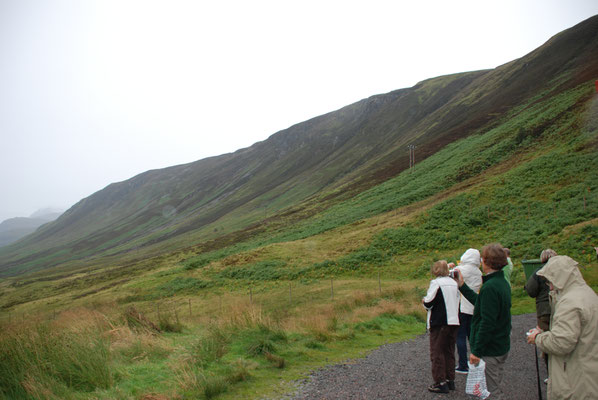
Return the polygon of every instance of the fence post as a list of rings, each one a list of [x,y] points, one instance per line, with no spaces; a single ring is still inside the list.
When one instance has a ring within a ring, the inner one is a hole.
[[[179,323],[179,319],[177,309],[176,301],[172,303],[174,304],[173,305],[175,317],[176,322]]]
[[[331,278],[331,299],[334,300],[334,295],[333,282],[333,278]]]

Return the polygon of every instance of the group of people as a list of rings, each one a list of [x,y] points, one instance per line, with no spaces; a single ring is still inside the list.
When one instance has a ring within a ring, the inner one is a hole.
[[[443,260],[435,262],[430,269],[434,277],[422,302],[428,313],[428,327],[430,335],[430,353],[434,383],[427,389],[436,393],[448,393],[455,388],[455,373],[467,374],[469,365],[477,365],[483,358],[485,365],[486,382],[491,399],[504,399],[504,368],[510,348],[511,336],[511,289],[510,276],[513,269],[509,250],[496,243],[482,247],[481,253],[476,249],[469,249],[462,255],[458,267]],[[548,366],[549,376],[547,393],[549,399],[598,399],[598,330],[598,296],[585,282],[575,261],[568,256],[558,256],[553,250],[547,249],[541,255],[543,266],[535,271],[526,284],[527,293],[536,299],[538,326],[528,332],[528,343],[535,344],[544,355]],[[467,343],[469,339],[470,354],[467,358]],[[458,364],[455,355],[455,346],[458,353]]]

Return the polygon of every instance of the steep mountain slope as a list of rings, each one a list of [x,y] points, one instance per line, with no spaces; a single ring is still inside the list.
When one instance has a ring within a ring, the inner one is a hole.
[[[423,160],[458,139],[488,131],[505,122],[506,115],[532,106],[543,99],[556,96],[598,76],[598,17],[593,17],[551,39],[543,46],[526,56],[492,70],[463,73],[426,80],[410,88],[372,97],[281,131],[262,142],[236,152],[183,165],[147,172],[126,181],[113,184],[76,204],[56,221],[17,243],[0,250],[0,275],[10,275],[49,267],[70,261],[114,255],[129,255],[133,249],[149,255],[209,241],[216,246],[224,246],[258,234],[266,222],[282,229],[392,178],[408,167],[409,157],[405,147],[409,144],[417,145],[417,160]],[[545,123],[520,132],[522,136],[533,136],[547,127]],[[472,171],[463,171],[460,181],[480,171],[474,166]]]

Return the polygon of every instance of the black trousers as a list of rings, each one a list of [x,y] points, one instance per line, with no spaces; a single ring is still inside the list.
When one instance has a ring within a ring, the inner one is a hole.
[[[443,325],[441,326],[434,326],[430,328],[430,356],[432,368],[432,377],[436,383],[441,383],[447,380],[455,380],[455,347],[457,334],[459,327],[458,325]]]

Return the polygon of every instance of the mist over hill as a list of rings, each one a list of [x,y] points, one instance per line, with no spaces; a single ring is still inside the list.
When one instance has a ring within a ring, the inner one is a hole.
[[[232,153],[167,168],[148,171],[125,181],[112,184],[77,203],[57,219],[17,242],[0,249],[0,276],[16,275],[61,265],[81,266],[92,261],[148,257],[186,248],[195,248],[198,252],[218,249],[256,237],[266,232],[279,233],[326,211],[398,176],[410,167],[410,157],[406,146],[414,144],[417,164],[462,139],[483,134],[503,126],[516,145],[531,144],[535,140],[556,140],[557,136],[542,139],[543,132],[570,128],[562,113],[544,118],[532,127],[508,126],[509,119],[542,102],[576,90],[576,98],[563,113],[582,113],[591,108],[594,95],[589,89],[598,75],[598,15],[555,36],[530,54],[493,69],[460,73],[428,79],[412,87],[374,96],[275,133],[266,140]],[[479,176],[495,162],[473,156],[463,160],[453,181],[442,182],[451,187]],[[410,201],[421,201],[432,193],[414,191]],[[596,142],[585,141],[591,152]],[[507,156],[518,149],[510,148],[503,153]]]
[[[43,224],[56,220],[61,215],[63,211],[51,208],[45,208],[35,212],[29,217],[18,217],[5,220],[0,223],[0,247],[10,244],[32,233]]]

